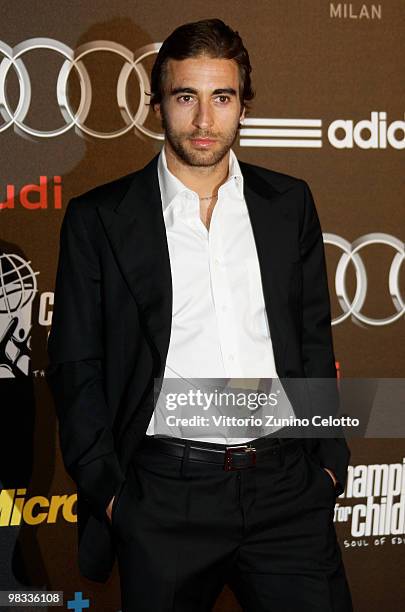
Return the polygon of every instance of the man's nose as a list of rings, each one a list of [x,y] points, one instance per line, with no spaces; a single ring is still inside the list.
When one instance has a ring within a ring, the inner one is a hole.
[[[194,125],[200,129],[207,129],[211,127],[213,123],[212,109],[209,103],[200,102],[197,107],[193,122]]]

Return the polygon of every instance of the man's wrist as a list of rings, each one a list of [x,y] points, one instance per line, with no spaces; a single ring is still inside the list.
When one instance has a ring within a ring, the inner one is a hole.
[[[110,501],[106,509],[106,513],[109,519],[111,520],[112,510],[112,508],[115,496],[113,496]]]
[[[329,474],[333,481],[335,488],[337,487],[338,481],[338,480],[335,474],[331,469],[324,467],[323,469]]]

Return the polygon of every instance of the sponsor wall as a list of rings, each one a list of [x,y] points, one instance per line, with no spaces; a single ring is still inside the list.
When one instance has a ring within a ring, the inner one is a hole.
[[[117,0],[92,3],[71,2],[14,3],[4,0],[0,7],[0,391],[2,418],[0,453],[0,589],[28,587],[64,591],[66,609],[119,610],[119,585],[116,571],[105,586],[80,578],[76,563],[76,497],[74,484],[65,473],[60,457],[54,408],[44,376],[47,337],[51,323],[60,226],[69,197],[143,166],[162,147],[161,129],[148,110],[149,71],[161,41],[180,23],[215,16],[223,19],[242,34],[251,57],[256,98],[234,148],[238,158],[305,179],[313,191],[324,233],[332,307],[335,351],[341,377],[402,378],[404,370],[404,236],[402,183],[405,136],[403,69],[403,1],[395,0],[375,3],[275,0],[191,3]],[[405,444],[400,431],[397,438],[350,438],[352,454],[346,490],[336,501],[335,522],[357,611],[400,610],[405,606],[405,588],[402,577],[405,543]],[[236,612],[241,609],[226,588],[216,606],[216,612]]]

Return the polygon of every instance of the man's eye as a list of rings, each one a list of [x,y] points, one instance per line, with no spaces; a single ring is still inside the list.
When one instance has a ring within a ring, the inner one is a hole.
[[[183,96],[179,96],[178,100],[186,102],[188,102],[192,100],[192,97],[189,95],[181,95]]]
[[[230,99],[230,97],[226,95],[221,95],[216,98],[223,104],[227,103]]]

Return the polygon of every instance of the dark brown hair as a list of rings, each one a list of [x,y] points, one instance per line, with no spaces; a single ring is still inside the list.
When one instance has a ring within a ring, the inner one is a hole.
[[[152,107],[156,104],[161,103],[163,97],[167,63],[169,59],[181,60],[205,55],[212,58],[231,59],[237,63],[239,70],[239,90],[242,106],[248,110],[247,101],[252,100],[255,94],[252,88],[250,74],[252,69],[247,51],[238,32],[233,30],[219,19],[208,19],[200,21],[184,24],[175,29],[165,40],[160,49],[151,72],[151,98],[150,103]]]

